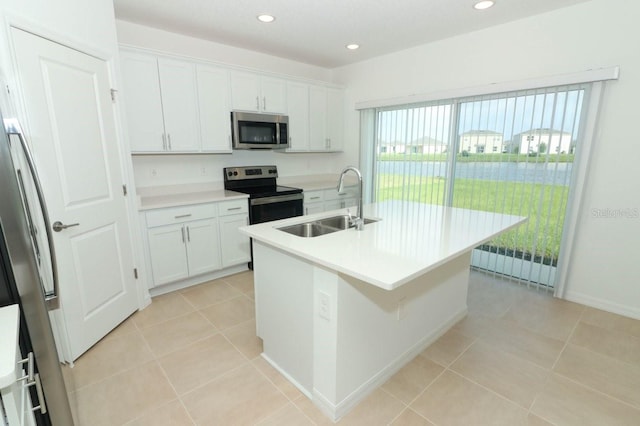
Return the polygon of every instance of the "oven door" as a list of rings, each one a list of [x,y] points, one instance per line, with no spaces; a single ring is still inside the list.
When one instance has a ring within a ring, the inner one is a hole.
[[[250,208],[250,224],[254,224],[287,218],[299,216],[303,215],[303,193],[283,195],[268,197],[257,198],[249,200]]]

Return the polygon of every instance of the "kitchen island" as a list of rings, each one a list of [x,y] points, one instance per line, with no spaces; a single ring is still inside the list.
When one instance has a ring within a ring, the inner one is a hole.
[[[349,229],[311,238],[301,237],[284,232],[278,228],[341,214],[347,210],[322,213],[240,228],[254,240],[254,270],[257,335],[263,339],[263,357],[291,381],[333,420],[337,420],[466,315],[466,301],[471,253],[473,248],[527,220],[521,217],[408,202],[389,201],[365,206],[364,217],[379,220],[365,225],[364,230]]]

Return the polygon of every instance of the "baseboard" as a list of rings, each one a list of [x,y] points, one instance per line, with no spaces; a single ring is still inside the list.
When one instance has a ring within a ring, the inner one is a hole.
[[[154,287],[149,289],[149,293],[151,297],[154,297],[199,284],[248,270],[247,263],[243,263],[238,265],[212,272],[188,278],[187,279]]]
[[[467,309],[465,308],[445,321],[440,327],[424,337],[372,377],[335,406],[314,390],[313,399],[314,404],[335,421],[338,420],[345,415],[354,407],[382,385],[408,363],[444,334],[459,321],[467,315]]]
[[[312,395],[310,391],[305,388],[298,382],[286,372],[279,367],[279,365],[272,360],[264,353],[261,353],[261,357],[282,375],[307,397],[307,398],[312,399]]]
[[[623,305],[590,296],[578,292],[566,291],[564,297],[564,299],[591,307],[627,317],[636,319],[640,319],[640,308]]]

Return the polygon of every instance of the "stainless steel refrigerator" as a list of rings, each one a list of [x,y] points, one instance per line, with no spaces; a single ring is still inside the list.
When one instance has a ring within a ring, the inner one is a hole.
[[[68,426],[73,424],[68,394],[66,389],[50,323],[49,310],[57,308],[57,289],[47,289],[41,274],[55,272],[55,253],[51,244],[50,229],[43,197],[38,185],[37,173],[22,135],[13,121],[4,119],[0,110],[0,208],[0,306],[18,304],[21,312],[21,325],[20,346],[24,359],[32,352],[35,363],[34,379],[29,389],[33,407],[41,407],[33,411],[38,425]],[[28,188],[34,188],[38,202],[29,202]],[[37,220],[46,224],[46,228],[34,226]],[[38,236],[37,232],[44,233],[46,238]],[[50,264],[43,268],[43,259]],[[42,240],[48,242],[43,248]],[[53,277],[54,284],[57,278]]]

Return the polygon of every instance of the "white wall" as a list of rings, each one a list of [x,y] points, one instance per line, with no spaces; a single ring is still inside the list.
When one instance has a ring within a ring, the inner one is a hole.
[[[577,227],[577,238],[569,272],[566,297],[593,306],[640,318],[640,247],[640,217],[596,217],[595,209],[613,209],[636,209],[640,207],[640,156],[636,138],[638,103],[640,92],[640,56],[638,52],[640,4],[637,0],[593,0],[585,3],[503,25],[424,45],[335,70],[335,82],[347,86],[347,106],[359,101],[390,98],[418,93],[426,93],[562,74],[609,66],[620,65],[620,80],[607,84],[600,120],[600,132],[594,145],[594,150],[584,197]],[[346,141],[356,141],[358,136],[358,114],[352,109],[346,118]],[[354,142],[346,152],[347,161],[358,161],[358,147]]]
[[[134,156],[133,161],[137,187],[192,183],[216,183],[222,185],[222,168],[227,166],[277,164],[280,176],[290,176],[338,173],[345,165],[342,154],[287,154],[268,151],[234,151],[233,154],[165,156]],[[118,43],[139,47],[147,48],[182,56],[214,61],[220,63],[316,81],[331,82],[331,70],[277,57],[169,32],[124,21],[117,21]]]

